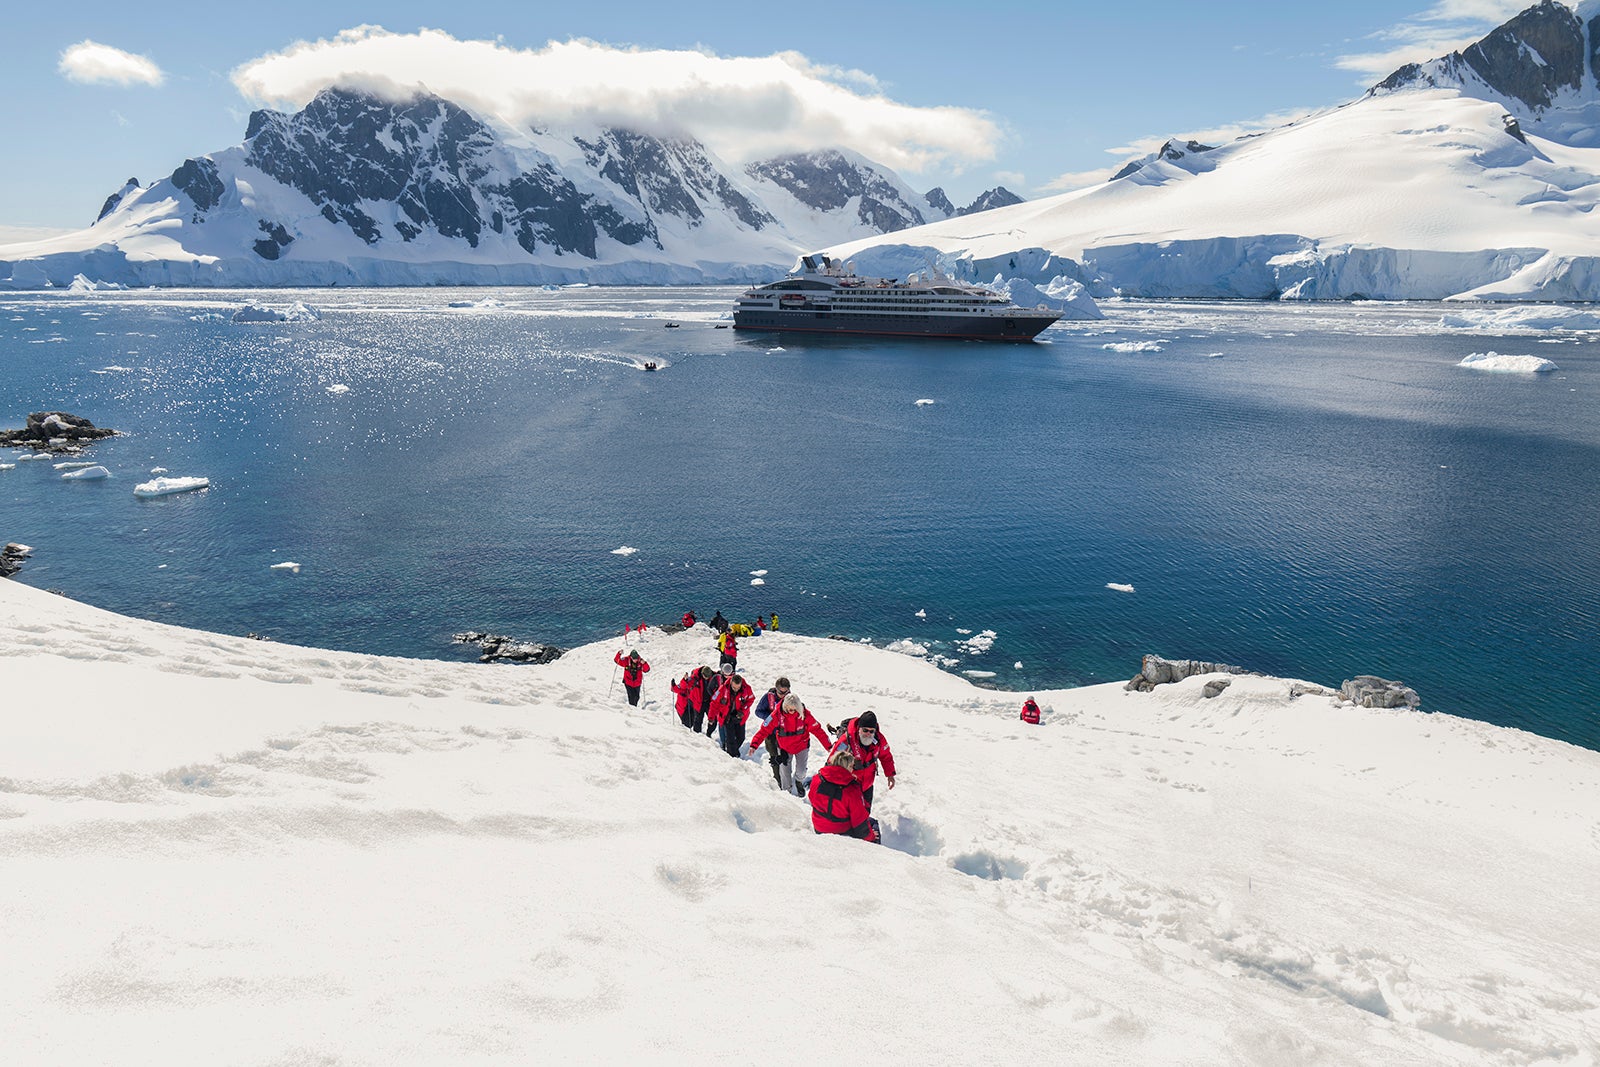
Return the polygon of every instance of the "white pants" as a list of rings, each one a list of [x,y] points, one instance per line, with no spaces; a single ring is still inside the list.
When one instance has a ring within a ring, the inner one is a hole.
[[[780,784],[784,790],[799,795],[797,784],[805,783],[809,752],[809,747],[796,753],[789,753],[786,761],[779,766]]]

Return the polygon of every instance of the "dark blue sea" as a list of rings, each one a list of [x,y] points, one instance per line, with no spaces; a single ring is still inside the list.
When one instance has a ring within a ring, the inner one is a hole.
[[[1428,710],[1465,715],[1600,749],[1600,351],[1592,335],[1447,330],[1441,304],[1293,305],[1107,302],[1105,322],[1058,324],[1032,345],[781,337],[724,330],[735,289],[163,291],[0,296],[0,426],[19,427],[30,410],[65,410],[126,433],[92,449],[112,479],[66,482],[48,461],[0,470],[0,537],[36,549],[17,580],[141,618],[301,644],[418,657],[471,658],[450,636],[471,628],[570,646],[693,610],[741,621],[777,611],[787,631],[921,644],[989,684],[1021,690],[1127,679],[1145,652],[1214,660],[1331,685],[1366,672],[1411,684]],[[1456,366],[1465,354],[1488,352],[1544,356],[1561,369],[1540,375],[1482,373]],[[155,468],[212,479],[209,491],[141,501],[131,491]],[[228,315],[246,302],[282,307],[298,299],[319,310],[321,321],[235,325]],[[986,630],[995,634],[987,652],[959,645]]]

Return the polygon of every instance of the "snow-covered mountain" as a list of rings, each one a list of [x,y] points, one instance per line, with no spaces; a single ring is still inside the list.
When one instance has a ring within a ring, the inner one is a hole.
[[[586,129],[514,129],[423,91],[398,102],[344,88],[329,88],[294,115],[262,109],[251,116],[242,145],[184,161],[167,177],[143,188],[133,179],[107,199],[95,224],[81,233],[0,250],[0,285],[23,287],[68,283],[76,275],[123,284],[270,285],[599,282],[684,283],[746,280],[787,268],[805,246],[897,231],[957,213],[913,191],[892,172],[859,156],[829,150],[758,161],[741,170],[718,159],[695,139],[602,126]]]
[[[1542,0],[1462,52],[1402,68],[1351,103],[1218,147],[1175,139],[1100,186],[898,233],[814,250],[854,259],[863,272],[896,274],[919,268],[932,256],[951,274],[988,281],[998,273],[1044,283],[1060,275],[1086,282],[1095,296],[1375,299],[1600,300],[1600,126],[1600,0],[1585,0],[1578,7]]]

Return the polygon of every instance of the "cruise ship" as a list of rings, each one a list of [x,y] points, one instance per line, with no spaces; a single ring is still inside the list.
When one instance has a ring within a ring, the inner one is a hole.
[[[805,256],[789,278],[748,290],[739,297],[734,308],[734,329],[966,339],[1018,342],[1030,341],[1061,317],[1061,313],[1047,308],[1023,309],[993,290],[948,279],[935,268],[926,278],[913,274],[905,281],[856,276],[852,264],[842,264],[826,256]]]

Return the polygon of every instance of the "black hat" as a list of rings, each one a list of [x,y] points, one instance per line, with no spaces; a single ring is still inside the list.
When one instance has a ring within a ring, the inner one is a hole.
[[[876,715],[873,711],[869,710],[864,712],[858,717],[856,721],[858,729],[865,728],[876,730],[878,726]]]

